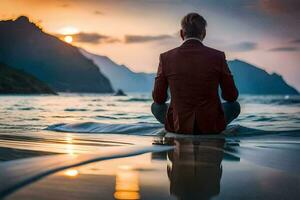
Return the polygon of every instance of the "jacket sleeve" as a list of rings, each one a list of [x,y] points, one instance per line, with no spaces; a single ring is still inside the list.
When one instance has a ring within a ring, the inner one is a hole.
[[[157,72],[157,76],[155,78],[154,88],[152,94],[153,99],[155,103],[160,104],[164,104],[167,100],[167,94],[168,84],[167,80],[163,71],[163,62],[162,55],[160,55],[159,64]]]
[[[238,96],[238,91],[235,84],[233,77],[227,64],[226,58],[224,53],[222,53],[222,61],[221,68],[220,85],[222,93],[221,94],[222,98],[226,101],[233,102],[237,100]]]

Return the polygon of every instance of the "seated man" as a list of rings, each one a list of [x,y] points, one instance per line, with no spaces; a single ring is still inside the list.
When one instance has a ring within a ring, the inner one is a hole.
[[[164,124],[167,131],[186,134],[202,134],[219,133],[223,131],[229,123],[239,115],[240,111],[240,105],[236,101],[238,97],[238,91],[235,85],[232,74],[228,68],[224,52],[219,51],[205,46],[202,42],[206,34],[206,21],[203,17],[196,13],[190,13],[183,18],[181,24],[181,36],[184,41],[182,45],[176,48],[161,54],[158,70],[153,92],[153,97],[152,112],[158,121]],[[171,99],[170,104],[166,104],[168,87],[170,89]],[[219,97],[218,91],[219,85],[222,91],[221,96],[226,102],[222,104]]]

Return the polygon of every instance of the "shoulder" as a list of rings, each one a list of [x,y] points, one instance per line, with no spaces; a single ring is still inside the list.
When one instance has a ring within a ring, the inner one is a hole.
[[[210,47],[203,45],[203,48],[209,53],[213,55],[220,56],[220,57],[224,57],[225,55],[225,53],[224,52]]]
[[[226,61],[226,57],[224,52],[210,47],[204,45],[203,47],[207,53],[207,54],[211,59],[212,57],[212,60],[218,64],[218,65],[223,66],[223,65]]]
[[[176,47],[176,48],[171,49],[160,54],[160,58],[162,59],[166,59],[165,58],[170,56],[176,54],[179,48],[180,47]]]
[[[219,50],[203,45],[202,47],[206,53],[214,57],[217,57],[223,59],[225,58],[225,53],[223,51]],[[180,50],[180,45],[179,47],[174,48],[160,54],[160,59],[167,59],[167,57],[169,57],[176,56],[178,52],[179,48]]]

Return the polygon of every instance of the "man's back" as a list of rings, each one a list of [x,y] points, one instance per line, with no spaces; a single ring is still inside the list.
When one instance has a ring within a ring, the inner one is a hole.
[[[221,86],[223,98],[228,101],[236,101],[238,94],[232,76],[227,65],[224,53],[205,46],[199,41],[195,39],[189,39],[179,47],[162,54],[160,58],[160,63],[153,93],[153,98],[156,103],[164,103],[166,99],[166,90],[169,86],[171,94],[171,102],[166,117],[165,126],[168,131],[183,133],[215,133],[220,132],[225,129],[226,125],[224,114],[218,94],[218,87]]]
[[[238,93],[233,78],[228,68],[224,53],[220,51],[204,46],[202,42],[206,35],[206,30],[207,22],[202,16],[196,13],[190,13],[182,18],[180,34],[184,42],[181,46],[165,53],[161,54],[158,70],[153,92],[153,98],[154,102],[151,108],[154,115],[158,121],[165,124],[166,130],[173,132],[190,134],[201,133],[218,133],[224,130],[229,123],[239,115],[240,107],[237,101]],[[224,100],[229,102],[221,104],[218,93],[219,85],[222,91],[222,96]],[[166,104],[168,87],[170,88],[171,96],[171,100],[170,105]]]

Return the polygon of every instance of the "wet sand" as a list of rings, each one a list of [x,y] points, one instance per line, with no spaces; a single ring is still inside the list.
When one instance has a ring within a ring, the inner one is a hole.
[[[130,147],[137,145],[148,145],[154,142],[156,147],[172,145],[174,149],[160,152],[144,153],[140,155],[101,161],[73,167],[58,171],[24,186],[10,194],[6,199],[213,199],[297,199],[300,194],[300,132],[264,135],[247,137],[211,138],[204,137],[178,138],[170,137],[164,138],[124,136],[118,135],[102,136],[92,139],[94,145],[99,140],[99,146],[95,145],[88,150],[100,150],[103,154],[108,149],[118,149]],[[90,141],[86,141],[79,135],[73,134],[73,154],[86,155],[83,150]],[[61,145],[71,145],[66,141],[59,143],[58,151],[63,152]],[[100,143],[110,144],[119,142],[117,146],[103,147]],[[47,142],[46,147],[52,146]],[[36,157],[36,164],[40,158]]]
[[[56,153],[47,152],[43,151],[35,151],[31,150],[21,149],[8,148],[0,147],[0,162],[18,159],[28,158],[40,156],[52,155]]]

